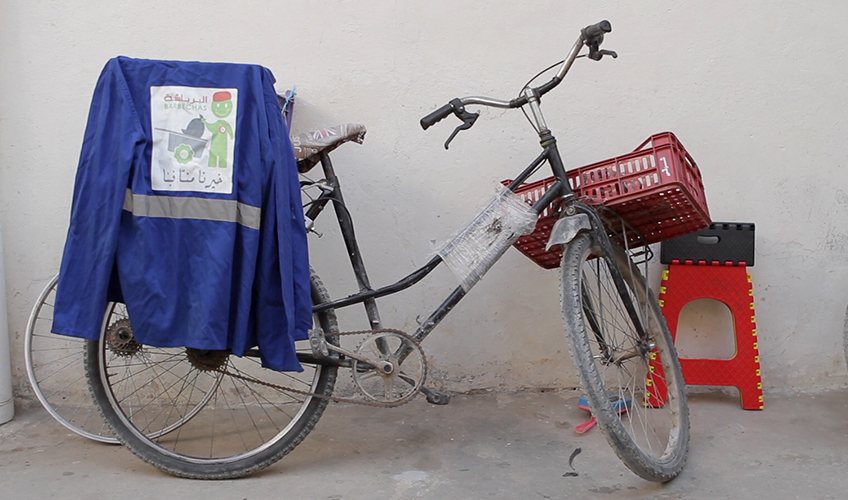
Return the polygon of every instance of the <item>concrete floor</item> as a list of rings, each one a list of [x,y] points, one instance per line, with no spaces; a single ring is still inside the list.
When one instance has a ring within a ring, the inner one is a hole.
[[[677,479],[664,485],[645,482],[626,469],[617,459],[597,428],[582,436],[574,433],[572,427],[585,419],[585,413],[576,408],[577,394],[557,392],[455,396],[448,407],[430,406],[422,398],[396,409],[377,409],[339,404],[331,405],[313,433],[288,457],[249,479],[209,482],[172,478],[143,463],[121,447],[95,443],[67,432],[37,405],[20,411],[15,420],[0,427],[0,499],[80,498],[118,498],[315,499],[320,500],[375,499],[574,499],[845,499],[848,495],[848,389],[814,395],[766,396],[764,411],[743,411],[735,394],[716,392],[691,395],[692,433],[688,465]],[[569,455],[579,446],[583,451],[572,460],[577,476],[567,476]]]

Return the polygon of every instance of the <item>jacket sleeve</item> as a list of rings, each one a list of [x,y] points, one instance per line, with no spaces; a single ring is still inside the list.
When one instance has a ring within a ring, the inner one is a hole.
[[[138,155],[144,154],[145,137],[125,79],[116,60],[111,60],[105,67],[96,86],[89,115],[74,187],[70,224],[61,264],[53,322],[53,332],[95,340],[99,335],[117,245],[122,211],[133,163]]]
[[[271,165],[268,204],[263,210],[263,240],[258,278],[258,290],[256,332],[263,367],[284,371],[302,371],[294,347],[294,341],[308,339],[308,331],[312,324],[312,315],[308,257],[305,227],[303,219],[296,163],[276,96],[272,92],[266,98],[266,108],[265,117],[269,134],[263,137],[262,148],[267,162]]]
[[[293,149],[286,130],[282,141],[284,149],[289,159],[289,165],[285,172],[287,177],[287,187],[289,191],[289,205],[288,220],[292,238],[292,277],[294,292],[295,322],[295,340],[304,340],[308,338],[308,332],[312,327],[312,320],[311,276],[308,252],[308,242],[296,163],[294,158]]]

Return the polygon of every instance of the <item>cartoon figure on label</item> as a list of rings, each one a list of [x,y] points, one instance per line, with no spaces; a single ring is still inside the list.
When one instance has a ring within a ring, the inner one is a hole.
[[[232,127],[229,122],[222,120],[231,114],[233,107],[233,103],[231,99],[231,93],[226,91],[216,92],[213,96],[213,102],[211,106],[212,111],[219,120],[213,123],[208,122],[202,115],[200,117],[208,130],[212,133],[211,144],[209,151],[209,167],[214,167],[227,168],[227,160],[228,140],[233,138],[233,132]]]

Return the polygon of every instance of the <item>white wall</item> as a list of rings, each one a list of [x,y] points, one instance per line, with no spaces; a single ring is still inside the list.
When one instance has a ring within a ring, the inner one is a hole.
[[[701,166],[713,220],[757,223],[757,262],[753,272],[764,382],[767,390],[809,390],[846,384],[842,323],[848,299],[848,179],[846,172],[848,5],[833,1],[711,2],[431,1],[215,2],[201,1],[75,2],[3,0],[0,4],[0,216],[4,233],[9,315],[17,393],[26,395],[22,337],[28,312],[43,285],[57,270],[68,219],[73,180],[91,94],[102,66],[112,56],[256,63],[272,68],[282,90],[296,83],[300,96],[293,131],[357,120],[370,128],[364,146],[345,146],[334,155],[375,285],[387,284],[424,263],[433,252],[433,241],[442,242],[471,218],[491,194],[493,182],[513,175],[538,152],[537,140],[521,113],[485,109],[473,130],[461,134],[447,153],[441,145],[455,124],[449,120],[423,133],[417,120],[452,97],[475,94],[509,98],[537,71],[563,58],[582,26],[608,18],[614,26],[605,47],[619,51],[618,60],[578,61],[567,81],[543,101],[546,116],[569,166],[575,167],[628,151],[653,132],[674,130]],[[426,343],[437,376],[454,389],[569,386],[576,382],[561,331],[556,272],[540,270],[512,249]],[[416,315],[427,313],[454,284],[452,276],[442,269],[431,279],[398,297],[382,301],[386,326],[413,330]],[[343,268],[344,251],[332,248],[334,234],[328,217],[319,228],[328,235],[313,242],[313,261],[327,282]],[[351,292],[349,279],[332,290],[339,294]],[[366,324],[358,317],[342,326],[359,329]]]

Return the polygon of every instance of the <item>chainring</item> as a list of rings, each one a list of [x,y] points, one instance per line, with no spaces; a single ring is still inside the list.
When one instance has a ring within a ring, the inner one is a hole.
[[[352,360],[351,372],[355,385],[366,398],[376,403],[396,406],[411,400],[420,390],[426,380],[427,370],[426,356],[419,343],[406,333],[396,330],[385,330],[374,333],[362,341],[355,351],[356,356],[372,361],[370,363],[356,359]]]

